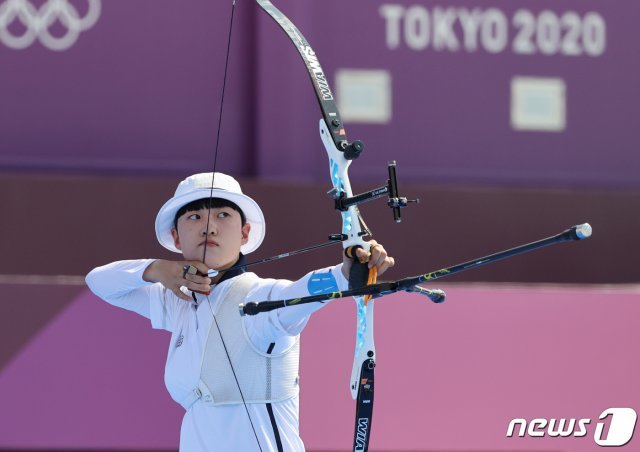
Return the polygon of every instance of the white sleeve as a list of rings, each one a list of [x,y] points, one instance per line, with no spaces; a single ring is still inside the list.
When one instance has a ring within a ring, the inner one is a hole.
[[[297,281],[281,280],[263,280],[247,295],[247,301],[281,300],[337,291],[348,289],[348,282],[342,273],[342,264],[339,265],[318,270],[309,273]],[[297,306],[292,306],[252,316],[245,317],[248,330],[253,332],[251,339],[257,346],[270,342],[274,342],[284,336],[297,336],[306,325],[311,314],[325,306],[328,302],[316,302]]]
[[[118,261],[94,269],[86,276],[85,281],[92,292],[105,301],[112,305],[135,312],[151,320],[153,328],[173,331],[173,321],[176,317],[177,310],[182,308],[187,303],[179,299],[159,283],[151,283],[143,280],[142,276],[145,270],[154,260],[150,259]]]

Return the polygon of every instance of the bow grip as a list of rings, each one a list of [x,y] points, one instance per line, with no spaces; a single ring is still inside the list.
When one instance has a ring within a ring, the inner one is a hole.
[[[356,252],[357,248],[365,249],[360,245],[356,245],[345,248],[345,255],[353,261],[349,275],[349,289],[354,289],[363,287],[367,285],[369,273],[368,263],[366,262],[362,263],[358,258]]]

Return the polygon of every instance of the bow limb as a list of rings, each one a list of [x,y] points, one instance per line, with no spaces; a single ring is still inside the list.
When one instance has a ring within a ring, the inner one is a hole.
[[[317,98],[329,136],[336,149],[346,152],[350,159],[357,158],[363,147],[361,141],[348,142],[339,112],[332,92],[325,74],[314,51],[304,36],[291,20],[268,0],[256,0],[259,6],[278,24],[291,40],[305,64]]]

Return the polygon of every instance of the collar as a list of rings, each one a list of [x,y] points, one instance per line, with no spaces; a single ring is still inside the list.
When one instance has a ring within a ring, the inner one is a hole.
[[[227,280],[235,277],[241,274],[246,272],[246,257],[240,252],[238,259],[235,263],[230,270],[224,272],[224,273],[220,279],[217,284],[219,284]]]

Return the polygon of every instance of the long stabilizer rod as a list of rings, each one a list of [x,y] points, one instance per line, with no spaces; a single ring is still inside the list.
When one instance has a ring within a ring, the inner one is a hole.
[[[394,282],[383,282],[354,289],[327,293],[292,299],[275,301],[251,302],[240,305],[240,315],[255,315],[261,312],[265,312],[280,308],[299,305],[314,302],[321,302],[332,299],[356,296],[372,295],[375,297],[390,294],[401,290],[425,295],[437,303],[444,301],[444,292],[437,289],[431,290],[420,287],[418,284],[432,281],[467,270],[542,248],[551,245],[567,241],[583,240],[591,236],[592,228],[587,222],[570,228],[557,235],[523,245],[432,272],[412,277],[405,278]]]

